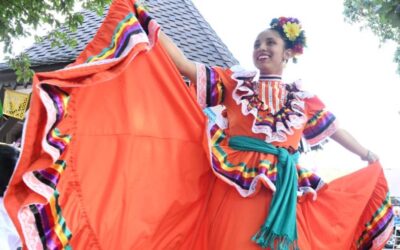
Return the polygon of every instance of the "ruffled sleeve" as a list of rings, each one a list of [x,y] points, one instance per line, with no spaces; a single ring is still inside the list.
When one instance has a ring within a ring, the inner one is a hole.
[[[196,63],[197,74],[196,85],[196,90],[197,100],[199,104],[203,108],[210,107],[218,105],[223,103],[225,92],[225,87],[216,67],[209,67],[205,65],[200,63]]]
[[[324,141],[330,136],[337,130],[337,120],[335,116],[330,111],[326,110],[324,103],[316,96],[305,99],[305,103],[307,111],[308,120],[303,131],[303,135],[307,142],[312,146],[317,145]]]

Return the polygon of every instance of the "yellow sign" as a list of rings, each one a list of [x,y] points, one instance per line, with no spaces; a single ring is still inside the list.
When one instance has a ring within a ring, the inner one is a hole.
[[[3,110],[3,114],[6,115],[22,120],[23,120],[28,106],[30,95],[29,93],[23,93],[12,90],[6,89],[4,95]]]

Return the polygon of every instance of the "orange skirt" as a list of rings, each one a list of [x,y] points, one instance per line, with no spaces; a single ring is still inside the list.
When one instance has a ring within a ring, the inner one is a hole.
[[[77,249],[193,249],[204,215],[213,177],[204,148],[206,119],[171,60],[156,40],[158,25],[152,21],[146,23],[147,27],[142,28],[138,19],[131,13],[138,13],[141,19],[147,20],[146,13],[132,5],[132,1],[118,0],[113,2],[106,19],[96,36],[73,65],[59,71],[35,74],[29,117],[27,121],[21,157],[6,194],[5,205],[22,239],[25,249],[63,249],[69,247]]]
[[[388,190],[381,166],[376,162],[361,170],[335,180],[318,192],[318,197],[315,202],[308,198],[299,201],[297,208],[297,224],[300,249],[318,250],[323,249],[329,250],[340,249],[382,249],[391,233],[392,227],[391,221],[392,217],[390,202],[387,198]],[[256,195],[245,199],[240,196],[236,190],[218,179],[214,186],[208,209],[209,241],[207,248],[211,250],[224,249],[261,249],[251,239],[265,220],[272,195],[271,191],[263,189]]]

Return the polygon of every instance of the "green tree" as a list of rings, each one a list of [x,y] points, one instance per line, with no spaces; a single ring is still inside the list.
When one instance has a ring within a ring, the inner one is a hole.
[[[0,1],[0,41],[4,46],[4,52],[11,68],[15,69],[17,76],[17,81],[26,82],[30,80],[33,74],[30,68],[30,62],[26,55],[19,55],[12,59],[13,49],[13,42],[18,39],[32,35],[40,28],[46,26],[53,30],[45,39],[51,39],[53,47],[64,43],[71,46],[76,46],[76,41],[68,37],[65,33],[58,31],[58,28],[62,25],[66,25],[70,31],[76,31],[79,25],[83,23],[83,15],[75,11],[78,6],[94,11],[101,15],[105,7],[112,0],[51,0],[47,1],[37,0],[15,0],[11,1]],[[39,40],[43,38],[34,37]]]
[[[344,0],[344,14],[348,22],[353,23],[360,23],[364,28],[367,27],[371,29],[379,38],[382,43],[389,40],[392,40],[398,44],[394,57],[394,61],[398,64],[397,71],[400,75],[400,0]]]

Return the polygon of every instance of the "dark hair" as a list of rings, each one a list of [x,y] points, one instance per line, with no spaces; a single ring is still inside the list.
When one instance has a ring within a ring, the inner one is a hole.
[[[277,29],[275,28],[269,28],[266,30],[271,30],[276,32],[283,41],[284,43],[284,48],[286,49],[290,49],[292,47],[285,36]]]
[[[4,144],[0,144],[0,197],[3,197],[5,191],[7,187],[11,177],[14,171],[15,166],[19,156],[19,151],[15,148],[9,145]]]
[[[291,49],[293,52],[293,61],[296,62],[296,56],[303,54],[303,48],[306,47],[306,37],[299,20],[297,18],[287,17],[281,17],[277,18],[273,18],[270,24],[270,29],[276,31],[284,41],[285,45],[285,49]]]

